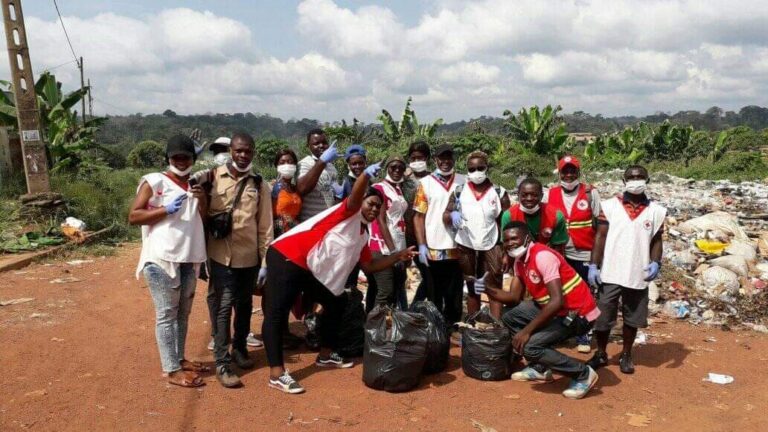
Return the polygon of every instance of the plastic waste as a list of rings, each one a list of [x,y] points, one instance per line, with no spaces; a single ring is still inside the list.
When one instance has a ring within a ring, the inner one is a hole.
[[[467,324],[485,323],[490,325],[483,329],[469,328],[462,328],[462,369],[467,376],[480,380],[495,381],[508,379],[511,374],[511,358],[512,354],[511,343],[511,334],[501,321],[492,316],[486,307],[466,319]]]
[[[722,267],[731,271],[735,273],[740,276],[747,276],[749,271],[747,260],[743,256],[737,255],[728,255],[720,257],[711,260],[710,265]]]
[[[450,341],[448,334],[448,329],[444,317],[433,303],[429,301],[420,301],[412,304],[410,310],[413,312],[422,314],[426,318],[429,323],[428,335],[427,356],[424,366],[423,372],[426,374],[435,373],[443,371],[447,365],[449,357]]]
[[[740,256],[744,257],[748,261],[755,262],[757,258],[757,253],[755,247],[752,243],[748,241],[734,240],[725,250],[725,252],[731,255]]]
[[[702,381],[706,381],[714,383],[723,385],[728,384],[734,382],[734,377],[727,375],[715,373],[710,372],[706,378],[702,379]]]
[[[690,305],[687,301],[677,300],[672,301],[665,302],[662,312],[667,316],[678,319],[682,319],[686,318],[690,315],[690,311],[689,307]]]
[[[721,211],[717,211],[695,218],[691,219],[682,223],[678,226],[678,230],[687,233],[697,232],[704,233],[711,231],[718,230],[732,236],[737,239],[748,241],[747,233],[738,225],[738,218],[734,215]]]
[[[708,240],[704,239],[699,239],[695,241],[695,245],[702,251],[710,255],[718,255],[722,253],[728,246],[728,244],[717,241]]]
[[[718,294],[714,292],[717,288],[721,287],[731,294],[735,294],[740,287],[740,285],[737,274],[730,270],[717,266],[713,266],[703,272],[700,281],[697,281],[697,285],[704,285],[699,287],[705,290],[712,294]]]

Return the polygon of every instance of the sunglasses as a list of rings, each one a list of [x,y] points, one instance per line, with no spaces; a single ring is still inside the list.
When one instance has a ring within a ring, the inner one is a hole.
[[[468,168],[468,172],[471,173],[478,171],[480,172],[484,172],[487,170],[487,166],[479,166],[481,167],[476,167]]]

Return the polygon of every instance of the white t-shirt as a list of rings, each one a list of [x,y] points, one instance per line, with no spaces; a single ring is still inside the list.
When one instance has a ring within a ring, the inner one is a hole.
[[[456,243],[477,251],[487,251],[491,249],[497,244],[499,237],[499,231],[497,221],[502,211],[501,200],[506,193],[504,189],[500,189],[501,197],[491,185],[482,195],[477,196],[474,191],[474,184],[466,182],[463,186],[457,203],[458,207],[465,219],[456,233]]]

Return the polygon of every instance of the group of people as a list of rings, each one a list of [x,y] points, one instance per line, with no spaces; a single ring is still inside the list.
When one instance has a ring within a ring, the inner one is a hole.
[[[278,174],[272,185],[253,172],[254,139],[243,132],[219,139],[211,146],[217,166],[191,174],[197,154],[193,140],[179,134],[167,142],[168,171],[142,176],[129,217],[131,223],[141,225],[143,246],[136,276],[143,273],[155,305],[157,340],[162,366],[171,383],[192,388],[201,385],[206,366],[185,358],[184,349],[188,318],[198,276],[206,272],[209,280],[208,304],[212,328],[215,375],[224,387],[242,386],[236,370],[255,367],[246,346],[262,344],[250,331],[252,295],[261,294],[264,319],[261,333],[270,371],[269,386],[291,394],[305,391],[284,367],[283,354],[291,311],[298,319],[308,312],[320,313],[318,367],[348,368],[354,364],[337,353],[338,336],[349,290],[356,289],[360,270],[367,276],[366,312],[381,304],[407,309],[407,267],[414,263],[422,277],[413,301],[431,300],[451,325],[463,319],[465,285],[467,313],[478,312],[484,294],[492,314],[511,330],[513,352],[528,364],[511,376],[518,381],[551,381],[553,371],[573,379],[563,396],[576,399],[584,397],[599,379],[596,370],[608,364],[607,341],[622,304],[624,346],[619,362],[622,373],[633,373],[632,346],[638,328],[647,326],[648,283],[660,274],[663,223],[667,210],[647,197],[648,171],[640,166],[630,166],[624,174],[625,193],[602,201],[596,188],[580,181],[580,162],[572,155],[558,161],[559,184],[546,191],[540,181],[529,176],[518,183],[516,197],[490,180],[488,155],[476,150],[466,157],[466,174],[456,173],[454,148],[445,143],[433,149],[424,141],[413,142],[406,155],[391,155],[381,163],[369,163],[364,146],[354,144],[341,153],[320,128],[307,133],[308,156],[300,160],[290,148],[278,152],[273,162]],[[597,350],[587,363],[556,351],[557,344],[577,336],[580,352],[591,352],[590,333],[596,338]],[[349,171],[340,184],[334,161],[343,156]],[[511,275],[511,284],[505,288],[504,275]]]

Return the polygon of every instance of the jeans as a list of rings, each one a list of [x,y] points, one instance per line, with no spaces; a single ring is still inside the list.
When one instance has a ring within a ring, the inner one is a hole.
[[[457,259],[447,259],[437,261],[429,260],[429,270],[431,277],[433,288],[433,296],[428,300],[432,301],[444,316],[449,327],[461,320],[463,312],[463,287],[464,283],[463,274]]]
[[[583,317],[576,317],[570,325],[564,324],[564,317],[554,317],[549,323],[534,332],[526,344],[522,354],[532,367],[541,366],[578,380],[586,379],[589,373],[586,364],[563,354],[553,348],[557,344],[573,336],[585,334],[591,326]],[[502,316],[502,320],[513,336],[527,326],[541,311],[532,301],[524,301],[515,307],[505,311]]]
[[[402,310],[407,310],[407,300],[405,294],[405,283],[407,279],[407,274],[406,269],[402,262],[378,272],[368,275],[368,288],[365,299],[366,307],[366,313],[370,312],[378,304],[396,305]],[[372,252],[373,258],[376,259],[386,256],[378,252]]]
[[[283,366],[283,329],[292,305],[299,293],[309,294],[313,301],[320,303],[323,307],[323,325],[317,327],[320,340],[320,347],[335,349],[338,341],[338,335],[342,317],[348,301],[346,293],[336,296],[327,289],[321,282],[316,279],[310,271],[296,265],[275,249],[271,247],[267,250],[266,258],[267,266],[269,270],[264,295],[264,318],[262,330],[262,335],[269,367]]]
[[[181,263],[178,268],[180,284],[176,287],[167,273],[159,266],[150,262],[143,269],[143,274],[148,286],[154,303],[156,316],[156,338],[163,372],[171,373],[181,369],[180,361],[184,359],[185,353],[185,343],[188,325],[188,319],[191,309],[196,286],[196,277],[193,263]]]
[[[259,267],[232,268],[211,260],[211,277],[210,282],[213,286],[214,294],[213,302],[209,302],[209,309],[211,316],[215,316],[214,349],[214,355],[216,366],[228,365],[232,360],[228,348],[231,342],[232,348],[243,352],[247,352],[246,341],[247,336],[250,332],[250,324],[253,301],[252,294],[255,284],[256,277]],[[234,335],[230,338],[230,324],[233,308],[235,313],[234,326]]]

